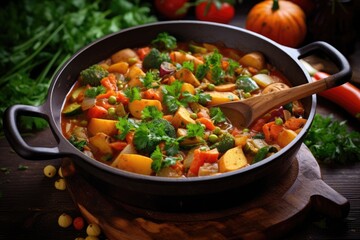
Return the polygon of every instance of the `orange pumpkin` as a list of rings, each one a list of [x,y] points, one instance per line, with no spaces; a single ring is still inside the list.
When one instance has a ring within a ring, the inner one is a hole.
[[[304,40],[307,32],[306,23],[306,19],[304,11],[299,6],[292,2],[280,0],[266,0],[253,6],[247,16],[246,23],[246,29],[259,33],[283,45],[290,47],[298,47]]]

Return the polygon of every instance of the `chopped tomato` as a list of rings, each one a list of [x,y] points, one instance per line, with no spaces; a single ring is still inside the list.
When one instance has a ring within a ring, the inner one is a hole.
[[[120,151],[124,149],[128,144],[127,142],[123,141],[115,141],[117,142],[113,142],[109,144],[111,148],[112,148],[117,151]]]
[[[88,110],[88,114],[87,112],[88,118],[104,118],[106,117],[108,113],[107,109],[103,108],[105,107],[94,105],[96,106],[94,106]]]
[[[151,50],[150,47],[145,47],[143,48],[139,48],[137,51],[138,57],[139,55],[140,60],[143,60],[145,57],[150,51]]]
[[[135,132],[131,131],[129,132],[128,132],[125,138],[127,143],[130,144],[132,144],[133,143],[134,133]]]
[[[111,90],[116,91],[117,89],[117,82],[116,78],[114,74],[109,74],[109,75],[101,80],[101,85],[105,87],[107,90]]]
[[[129,99],[125,94],[123,91],[118,91],[116,95],[117,101],[123,103],[121,104],[127,105],[129,103]]]

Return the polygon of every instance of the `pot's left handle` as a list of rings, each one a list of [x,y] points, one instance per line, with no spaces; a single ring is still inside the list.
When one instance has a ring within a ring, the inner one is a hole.
[[[39,160],[52,159],[65,156],[68,154],[61,153],[58,146],[54,147],[36,147],[28,145],[25,141],[21,135],[16,123],[19,116],[31,116],[43,118],[48,121],[48,115],[43,112],[43,106],[14,105],[8,108],[7,108],[3,116],[4,132],[7,139],[17,154],[26,159],[31,160]],[[57,140],[59,144],[59,139],[55,136]]]

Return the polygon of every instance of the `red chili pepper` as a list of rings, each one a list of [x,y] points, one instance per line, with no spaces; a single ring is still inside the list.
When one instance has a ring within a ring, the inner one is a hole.
[[[319,95],[337,104],[343,108],[352,115],[359,120],[360,120],[360,89],[348,82],[341,85],[319,93]],[[319,80],[325,78],[329,76],[327,73],[319,71],[320,72],[316,72],[313,76],[313,80]]]

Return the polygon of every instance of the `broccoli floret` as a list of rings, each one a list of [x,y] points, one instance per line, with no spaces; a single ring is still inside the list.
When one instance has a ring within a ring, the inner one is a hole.
[[[158,126],[163,128],[167,136],[171,137],[172,138],[176,138],[176,132],[174,127],[170,122],[166,120],[161,118],[158,118],[151,121],[154,126]]]
[[[161,53],[158,49],[154,48],[152,48],[148,54],[145,57],[143,61],[143,68],[147,70],[150,69],[159,69],[162,62],[169,62],[170,60],[170,58],[168,54],[166,53]]]
[[[82,85],[86,85],[88,84],[92,86],[96,86],[100,85],[100,81],[105,77],[108,76],[109,72],[105,69],[99,65],[93,65],[88,68],[80,72],[80,77],[81,75],[80,81]]]
[[[235,145],[235,140],[233,136],[229,133],[225,133],[221,135],[220,136],[218,142],[211,146],[211,148],[217,148],[220,153],[224,153],[228,150],[234,147]]]

